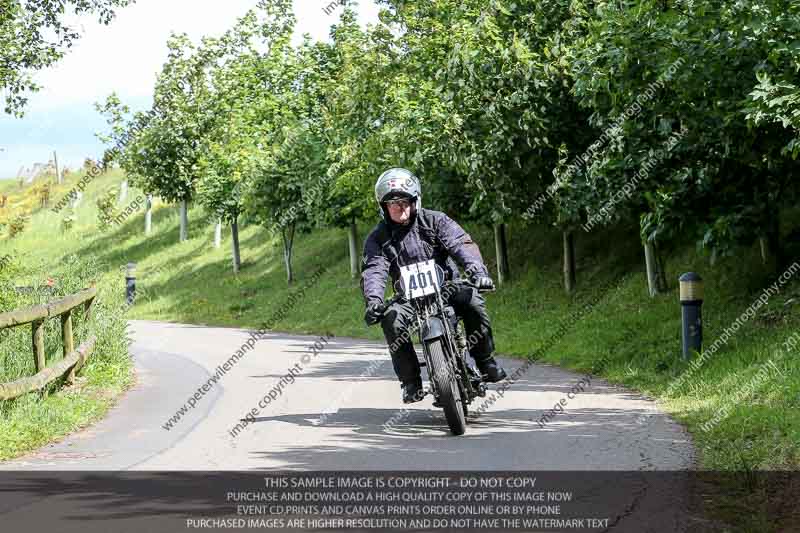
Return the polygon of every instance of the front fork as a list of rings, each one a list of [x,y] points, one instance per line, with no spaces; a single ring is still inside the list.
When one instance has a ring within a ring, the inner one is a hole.
[[[423,349],[423,354],[428,372],[431,391],[438,401],[439,396],[439,392],[436,388],[436,380],[434,380],[432,375],[433,369],[431,357],[428,351],[428,343],[437,339],[441,339],[443,344],[442,348],[449,354],[453,354],[452,338],[449,334],[448,324],[437,316],[425,314],[422,318],[417,314],[419,336]],[[452,358],[447,356],[447,362],[449,367],[449,371],[458,375],[454,367]]]
[[[476,395],[485,396],[486,390],[485,384],[482,383],[480,374],[472,367],[466,357],[466,339],[457,331],[452,331],[449,315],[443,320],[437,316],[428,316],[421,318],[417,317],[421,343],[423,347],[423,354],[430,379],[432,371],[431,359],[427,349],[427,343],[438,338],[442,338],[444,347],[452,355],[448,359],[449,369],[461,382],[460,392],[466,396],[465,401],[469,404]],[[432,389],[436,388],[435,380],[429,379]],[[439,391],[433,389],[434,397],[438,399]]]

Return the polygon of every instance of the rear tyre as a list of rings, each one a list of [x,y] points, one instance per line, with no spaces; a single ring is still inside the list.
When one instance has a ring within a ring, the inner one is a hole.
[[[466,419],[464,406],[461,399],[456,376],[451,373],[444,354],[442,341],[438,339],[427,344],[433,368],[431,374],[439,394],[439,402],[443,409],[449,428],[454,435],[464,435],[466,428]]]

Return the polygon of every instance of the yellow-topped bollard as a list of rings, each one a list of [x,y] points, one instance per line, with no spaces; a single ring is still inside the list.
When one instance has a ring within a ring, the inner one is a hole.
[[[125,278],[126,282],[126,302],[128,306],[132,305],[135,299],[135,282],[136,280],[135,275],[136,267],[136,263],[131,262],[126,265],[126,274]]]
[[[702,348],[702,306],[704,293],[703,280],[699,275],[693,272],[687,272],[680,276],[679,283],[680,300],[682,312],[682,346],[684,359],[690,360],[693,353],[699,353]]]

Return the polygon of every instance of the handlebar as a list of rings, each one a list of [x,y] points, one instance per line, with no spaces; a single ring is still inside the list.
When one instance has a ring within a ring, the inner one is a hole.
[[[483,289],[479,288],[469,280],[463,279],[458,279],[456,280],[449,280],[444,282],[442,286],[441,292],[444,292],[447,287],[459,285],[475,288],[479,293],[496,292],[496,288],[488,289]],[[402,293],[395,293],[390,299],[383,303],[380,309],[380,314],[383,315],[390,306],[403,298]]]

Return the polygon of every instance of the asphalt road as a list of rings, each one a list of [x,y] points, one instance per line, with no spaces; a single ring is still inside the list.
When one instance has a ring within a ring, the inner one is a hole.
[[[693,464],[694,450],[684,429],[643,397],[593,378],[583,392],[566,397],[583,376],[551,366],[536,365],[480,415],[470,417],[466,435],[456,438],[449,433],[441,410],[432,407],[432,397],[404,408],[385,346],[364,340],[273,334],[260,341],[210,387],[207,380],[247,341],[249,331],[133,320],[129,328],[138,384],[123,397],[104,420],[55,444],[0,466],[6,469],[214,470],[271,469],[308,470],[383,470],[407,468],[453,470],[686,470]],[[203,384],[207,386],[190,410],[167,431],[164,426]],[[544,424],[536,422],[564,398],[564,410]],[[262,409],[258,403],[283,380],[282,391]],[[523,363],[516,359],[501,359],[509,373]],[[252,422],[242,423],[252,408],[259,409]],[[315,357],[309,349],[317,340],[323,347]],[[286,379],[289,369],[294,369],[293,384]]]
[[[138,380],[101,422],[19,459],[0,464],[0,470],[133,470],[158,471],[279,470],[318,471],[348,470],[497,471],[668,471],[692,469],[695,451],[685,430],[645,398],[592,377],[582,393],[569,394],[584,376],[547,365],[532,365],[526,374],[481,414],[470,416],[466,435],[456,438],[449,433],[442,411],[432,407],[431,397],[404,408],[385,345],[356,339],[272,334],[259,341],[210,386],[209,381],[249,338],[247,330],[131,320],[129,331]],[[663,526],[685,513],[687,491],[682,487],[659,488],[643,479],[640,491],[615,512],[618,519],[637,510],[639,518],[622,521],[633,529],[610,528],[615,531],[679,531],[681,526],[651,529],[652,524]],[[563,399],[565,409],[545,424],[536,422]],[[166,430],[169,420],[195,395],[194,405]],[[10,519],[19,514],[9,498],[0,512]],[[522,364],[521,360],[501,359],[509,374]],[[313,357],[309,349],[317,340],[324,347]],[[608,486],[586,487],[589,492],[602,493]],[[255,407],[250,423],[241,422]],[[267,405],[263,399],[272,391],[274,397]]]

